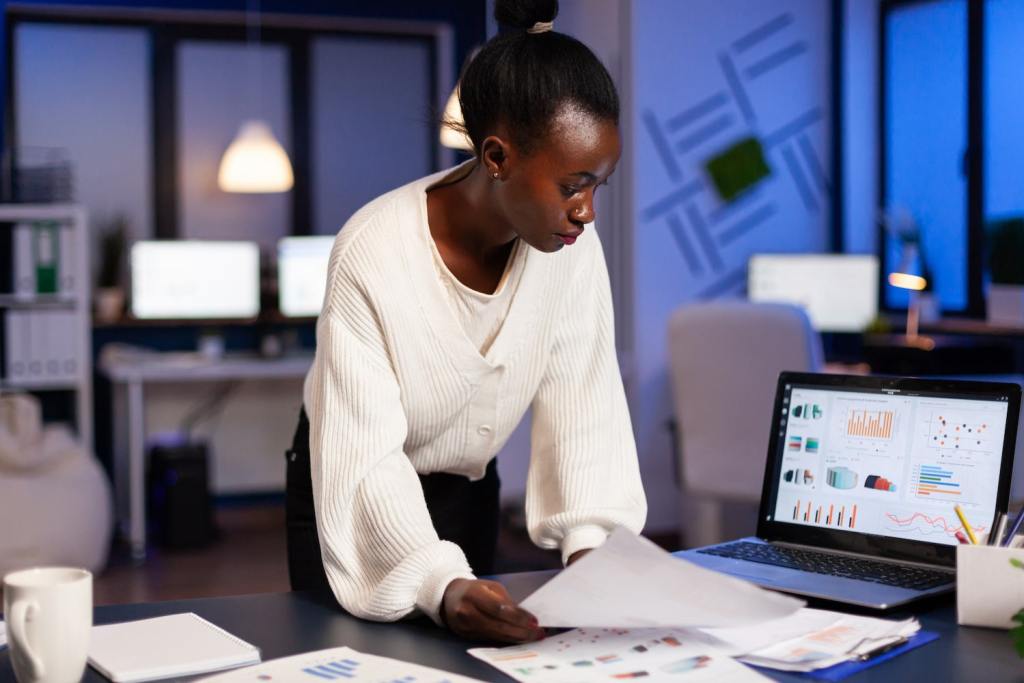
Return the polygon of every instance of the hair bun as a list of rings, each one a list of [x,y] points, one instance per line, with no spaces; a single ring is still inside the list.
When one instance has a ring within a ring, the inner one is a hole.
[[[494,17],[500,26],[510,29],[526,30],[532,28],[537,22],[552,22],[558,14],[558,0],[495,0]]]

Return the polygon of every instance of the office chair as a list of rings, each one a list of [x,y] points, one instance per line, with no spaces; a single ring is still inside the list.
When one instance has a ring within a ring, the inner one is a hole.
[[[674,403],[677,463],[681,489],[693,513],[682,516],[688,545],[707,545],[722,540],[722,528],[725,503],[758,503],[761,493],[776,384],[780,371],[819,371],[824,361],[820,338],[803,310],[792,305],[730,301],[688,305],[674,311],[668,326],[669,367]]]

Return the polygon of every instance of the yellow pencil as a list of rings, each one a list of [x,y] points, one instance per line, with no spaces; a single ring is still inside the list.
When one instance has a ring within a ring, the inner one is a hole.
[[[962,524],[965,533],[972,544],[977,545],[978,541],[976,536],[963,511],[960,505],[956,503],[954,509]]]

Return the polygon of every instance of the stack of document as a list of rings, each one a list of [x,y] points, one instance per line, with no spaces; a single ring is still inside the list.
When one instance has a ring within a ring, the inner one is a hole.
[[[711,638],[710,644],[717,649],[752,665],[787,671],[804,672],[830,667],[849,660],[871,655],[890,646],[904,642],[920,630],[920,624],[914,619],[897,621],[850,615],[829,611],[805,608],[790,616],[753,626],[707,629],[701,631]]]
[[[809,671],[831,666],[903,641],[921,629],[915,620],[892,621],[806,608],[800,600],[761,589],[752,584],[704,569],[669,554],[642,538],[620,527],[601,546],[559,574],[523,601],[521,607],[533,613],[544,627],[580,627],[531,644],[501,648],[476,648],[468,652],[518,680],[540,683],[577,683],[581,681],[638,678],[652,680],[685,673],[689,681],[749,681],[765,679],[739,662],[786,671]]]

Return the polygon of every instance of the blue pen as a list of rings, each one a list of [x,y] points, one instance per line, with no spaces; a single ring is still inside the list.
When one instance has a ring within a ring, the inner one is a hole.
[[[1001,546],[1006,547],[1019,532],[1024,522],[1024,507],[1019,512],[1016,518],[1005,537],[1000,543]]]

